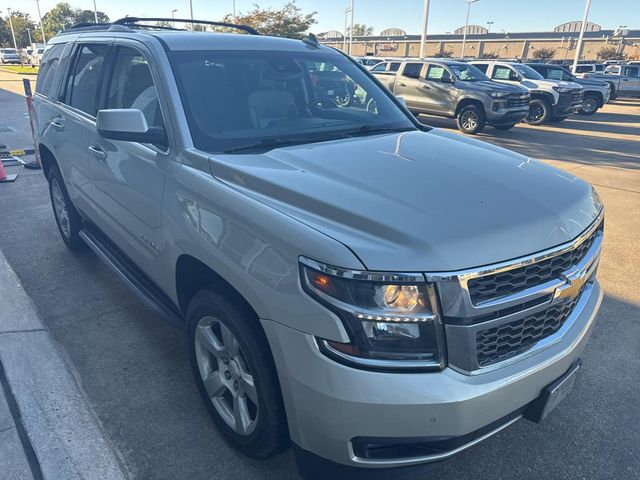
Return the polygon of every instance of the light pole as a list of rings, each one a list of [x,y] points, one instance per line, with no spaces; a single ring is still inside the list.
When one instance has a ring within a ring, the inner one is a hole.
[[[422,22],[422,31],[420,49],[419,58],[425,58],[427,26],[428,22],[429,5],[430,0],[424,0]]]
[[[32,45],[33,44],[30,31],[28,28],[26,30],[28,35],[29,43],[29,45]]]
[[[42,21],[42,17],[40,12],[39,1],[40,0],[36,0],[38,15],[40,24],[40,28],[42,37],[42,41],[46,46],[46,39]]]
[[[465,0],[467,4],[467,8],[465,25],[463,35],[463,40],[461,50],[461,59],[464,59],[464,53],[465,49],[468,26],[469,21],[470,9],[471,4],[476,2],[479,0]]]
[[[190,11],[191,25],[191,30],[194,31],[193,14],[193,4],[192,0],[189,0]]]
[[[349,52],[348,52],[351,57],[352,53],[353,34],[354,16],[354,0],[351,0],[350,8],[351,12],[350,16],[351,20],[350,25],[349,48]]]
[[[349,8],[345,9],[345,20],[344,31],[343,46],[343,50],[346,54],[347,50],[347,46],[348,28],[348,14],[352,11],[350,10],[352,9]]]
[[[175,9],[171,10],[171,17],[173,21],[175,17],[175,12],[179,11],[177,10],[179,9]],[[175,28],[175,22],[172,21],[172,24]]]
[[[236,23],[236,2],[237,1],[233,0],[232,4],[233,8],[233,13],[232,20],[233,18],[233,23]]]
[[[586,0],[585,10],[578,39],[572,70],[574,72],[576,71],[576,67],[579,59],[582,47],[584,31],[585,31],[591,0]]]
[[[8,15],[9,19],[10,27],[12,36],[14,47],[17,50],[18,49],[14,31],[12,21],[11,9],[9,8],[7,8]]]
[[[488,33],[490,33],[491,29],[491,25],[495,24],[494,23],[493,21],[487,21],[486,24],[488,25],[487,32]]]
[[[96,2],[96,0],[93,0],[94,9],[94,13],[95,23],[97,24],[99,23],[98,18]]]

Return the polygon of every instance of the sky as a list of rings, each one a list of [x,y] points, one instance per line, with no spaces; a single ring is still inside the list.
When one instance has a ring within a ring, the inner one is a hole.
[[[586,0],[479,0],[471,5],[469,24],[487,25],[492,20],[491,32],[548,31],[567,21],[582,20]],[[374,26],[374,34],[391,27],[401,28],[412,34],[420,33],[423,0],[354,0],[354,22]],[[175,16],[189,18],[189,0],[96,0],[98,10],[102,10],[113,19],[126,16],[171,16],[171,10],[178,9]],[[599,24],[605,29],[615,29],[621,25],[640,30],[640,0],[592,0],[588,20]],[[317,24],[310,29],[314,34],[330,30],[343,30],[345,17],[344,11],[350,0],[297,0],[297,4],[305,12],[317,11]],[[430,0],[430,7],[428,31],[433,34],[451,32],[465,23],[466,3],[462,0]],[[233,9],[233,0],[192,0],[195,18],[218,20]],[[36,0],[0,0],[0,15],[5,16],[7,7],[28,12],[37,20]],[[249,11],[256,2],[262,7],[281,7],[287,0],[235,0],[237,12]],[[76,8],[93,9],[93,0],[65,0]],[[42,15],[60,0],[39,0]]]

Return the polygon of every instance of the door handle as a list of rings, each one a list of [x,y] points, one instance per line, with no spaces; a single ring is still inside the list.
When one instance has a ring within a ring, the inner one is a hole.
[[[398,84],[398,86],[404,87],[408,86],[406,84],[401,82],[401,83]]]
[[[52,127],[59,131],[62,131],[64,128],[64,124],[60,122],[63,119],[59,118],[55,118],[57,119],[50,120],[49,123]]]
[[[92,156],[93,156],[100,161],[104,161],[106,158],[106,154],[102,148],[96,145],[88,147],[88,149]]]
[[[429,85],[425,84],[421,84],[421,88],[426,89],[431,89],[431,87]]]
[[[623,78],[623,79],[621,80],[625,82],[629,80],[625,78]]]

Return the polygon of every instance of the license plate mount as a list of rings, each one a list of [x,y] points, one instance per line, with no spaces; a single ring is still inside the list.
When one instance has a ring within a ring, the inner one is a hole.
[[[542,422],[561,402],[569,393],[573,389],[577,376],[583,362],[579,358],[562,376],[547,386],[542,390],[541,395],[528,406],[524,413],[524,417],[531,421],[538,423]]]

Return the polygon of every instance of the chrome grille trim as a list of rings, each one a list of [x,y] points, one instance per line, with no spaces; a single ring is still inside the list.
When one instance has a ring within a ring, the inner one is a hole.
[[[600,228],[604,219],[604,210],[599,215],[586,230],[571,242],[530,256],[481,268],[454,272],[424,274],[429,281],[437,282],[441,311],[447,339],[449,367],[465,374],[473,375],[499,368],[527,357],[558,342],[575,321],[577,315],[592,292],[602,247],[603,232]],[[515,322],[528,316],[560,305],[570,300],[576,304],[570,314],[564,318],[562,325],[559,329],[522,350],[493,363],[481,366],[478,362],[477,333],[509,323]],[[474,305],[468,289],[468,279],[495,274],[534,264],[571,251],[578,248],[588,239],[591,244],[578,263],[563,271],[556,278],[511,294]],[[517,311],[496,318],[496,312],[509,309]],[[526,309],[524,304],[535,305]],[[582,290],[575,290],[579,284]]]

